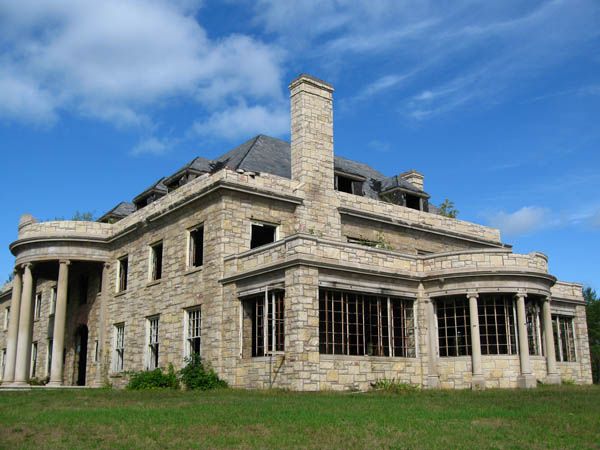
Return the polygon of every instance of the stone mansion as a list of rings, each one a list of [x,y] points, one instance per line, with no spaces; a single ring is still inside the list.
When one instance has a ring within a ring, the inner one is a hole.
[[[40,222],[30,215],[21,216],[17,239],[9,246],[16,259],[13,281],[0,292],[0,350],[3,386],[26,386],[31,379],[46,380],[48,386],[125,386],[128,371],[183,366],[187,357],[198,353],[230,386],[250,388],[276,387],[310,391],[354,389],[365,390],[377,379],[392,379],[428,388],[533,388],[539,383],[592,383],[582,285],[559,281],[548,272],[548,259],[543,253],[514,254],[496,229],[445,217],[429,201],[422,174],[413,170],[389,177],[362,163],[333,156],[333,86],[303,74],[291,83],[291,143],[260,135],[212,161],[200,157],[152,185],[129,203],[124,201],[95,222],[62,221]]]

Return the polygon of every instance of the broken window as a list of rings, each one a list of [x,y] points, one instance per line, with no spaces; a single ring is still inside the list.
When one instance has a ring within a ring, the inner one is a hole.
[[[528,338],[529,352],[530,355],[542,356],[542,345],[540,321],[541,309],[539,302],[533,299],[528,299],[525,304],[526,312],[526,326]]]
[[[118,292],[122,292],[127,290],[128,272],[128,257],[126,256],[118,260],[117,289]]]
[[[48,339],[47,344],[47,349],[46,368],[46,372],[47,376],[50,376],[51,372],[52,363],[53,343],[53,339]]]
[[[204,226],[199,226],[189,232],[188,267],[199,267],[203,265],[203,257],[204,235]]]
[[[37,293],[35,297],[34,312],[34,320],[36,320],[40,319],[41,315],[42,301],[42,295],[41,293]]]
[[[160,242],[150,247],[150,281],[154,281],[162,279],[163,254],[163,244],[164,243]]]
[[[448,297],[435,300],[438,325],[438,334],[439,356],[446,357],[467,356],[471,354],[470,318],[468,302],[466,298],[460,297]]]
[[[382,356],[415,357],[415,339],[413,301],[388,297],[321,289],[319,293],[320,325],[320,353],[365,356]]]
[[[124,323],[114,324],[113,349],[113,372],[122,372],[124,368],[124,348],[125,350],[124,341]]]
[[[265,356],[284,351],[284,343],[285,339],[284,328],[284,304],[285,292],[282,290],[274,290],[259,294],[243,300],[243,307],[249,320],[251,321],[251,353],[253,357]]]
[[[516,318],[515,303],[511,295],[487,295],[481,295],[478,301],[479,329],[480,331],[481,355],[488,355],[517,354],[516,339]]]
[[[556,359],[561,362],[575,362],[576,360],[574,322],[573,317],[557,315],[552,316],[555,347]]]
[[[159,318],[157,315],[156,317],[148,318],[147,321],[147,362],[146,367],[149,371],[159,367]]]
[[[50,311],[49,315],[51,316],[55,314],[56,310],[57,293],[57,289],[55,285],[54,287],[51,288],[50,295]]]
[[[36,378],[37,366],[38,346],[38,342],[32,342],[31,352],[30,373],[30,378]]]
[[[186,344],[185,355],[187,359],[195,355],[201,356],[201,308],[196,308],[186,311],[186,328],[185,332],[186,338]]]
[[[252,223],[251,238],[251,242],[250,247],[251,249],[259,247],[276,241],[276,234],[277,228],[276,226],[263,223],[256,223]]]
[[[420,197],[413,195],[409,194],[405,194],[405,201],[406,207],[417,210],[421,211],[421,201]]]
[[[335,181],[334,179],[335,186],[335,190],[352,194],[359,195],[363,195],[363,180],[360,180],[339,174],[335,174]]]
[[[10,311],[10,307],[6,307],[5,309],[4,320],[4,325],[3,329],[6,330],[8,329],[9,325]]]

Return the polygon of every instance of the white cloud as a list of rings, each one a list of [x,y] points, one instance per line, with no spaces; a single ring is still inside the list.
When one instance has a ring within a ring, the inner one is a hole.
[[[548,226],[549,211],[547,209],[535,206],[526,206],[512,213],[508,213],[503,211],[490,215],[489,220],[490,225],[501,230],[503,234],[510,236],[517,236],[529,234]]]
[[[219,136],[224,139],[233,140],[237,139],[265,133],[277,136],[281,136],[289,132],[290,122],[289,113],[287,108],[281,107],[269,108],[261,105],[249,106],[243,103],[241,103],[235,107],[229,108],[223,111],[212,114],[206,121],[196,121],[193,127],[193,132],[202,136]]]
[[[153,110],[178,97],[198,102],[201,113],[227,110],[229,104],[236,108],[241,101],[264,102],[267,106],[281,100],[281,51],[248,36],[230,35],[218,40],[211,40],[195,16],[202,2],[191,0],[111,0],[99,1],[59,0],[44,2],[21,0],[17,2],[4,2],[0,8],[0,117],[22,121],[50,123],[67,111],[125,126],[151,126]]]
[[[590,222],[590,223],[593,228],[597,228],[600,229],[600,210],[599,210],[591,217]]]
[[[172,146],[173,142],[166,140],[162,140],[153,136],[148,138],[144,139],[137,143],[132,150],[131,153],[136,156],[145,154],[156,155],[161,155],[168,152]]]

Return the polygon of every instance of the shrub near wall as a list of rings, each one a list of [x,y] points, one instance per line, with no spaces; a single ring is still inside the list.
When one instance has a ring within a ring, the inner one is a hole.
[[[180,377],[183,384],[188,389],[208,390],[218,388],[223,388],[228,386],[226,382],[220,379],[212,369],[203,365],[201,359],[197,354],[192,357],[186,359],[187,365],[180,372]]]
[[[160,368],[150,371],[145,371],[135,372],[131,374],[127,389],[135,390],[158,389],[170,388],[171,389],[178,389],[180,385],[177,375],[171,363],[166,373]]]

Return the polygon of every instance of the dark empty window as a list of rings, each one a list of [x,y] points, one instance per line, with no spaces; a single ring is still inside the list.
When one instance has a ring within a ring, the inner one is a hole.
[[[203,252],[204,230],[204,226],[199,227],[190,231],[189,248],[189,267],[199,267],[203,265]]]
[[[118,272],[118,292],[121,292],[127,290],[128,266],[128,258],[124,257],[119,259]]]
[[[339,191],[357,195],[363,195],[362,189],[363,181],[337,174],[335,176],[335,189]]]
[[[276,241],[276,231],[277,227],[272,225],[257,223],[252,224],[251,248],[259,247]]]
[[[481,350],[482,355],[516,354],[516,326],[514,304],[512,296],[504,295],[482,295],[478,302],[479,328],[480,332]]]
[[[413,195],[407,194],[405,195],[406,203],[406,207],[417,210],[421,210],[421,204],[420,197]]]
[[[158,280],[162,279],[163,247],[163,242],[155,244],[151,248],[151,268],[150,277],[151,281]]]

